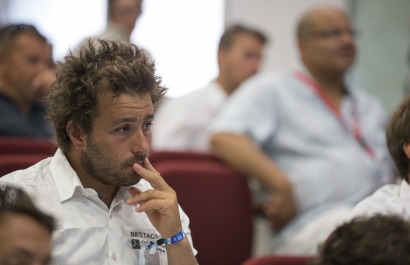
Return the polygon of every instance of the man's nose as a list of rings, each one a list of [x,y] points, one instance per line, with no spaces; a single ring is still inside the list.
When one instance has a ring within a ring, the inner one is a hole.
[[[142,152],[148,152],[149,150],[149,141],[144,133],[142,129],[138,129],[140,130],[137,130],[133,138],[133,143],[132,141],[133,149],[132,151],[135,153]]]

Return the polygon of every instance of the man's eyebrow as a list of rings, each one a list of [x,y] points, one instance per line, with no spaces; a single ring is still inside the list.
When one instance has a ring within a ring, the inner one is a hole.
[[[146,116],[145,115],[144,120],[150,120],[154,119],[154,114],[150,114]]]
[[[119,123],[130,122],[135,122],[138,120],[134,117],[126,117],[122,118],[119,118],[114,120],[114,123],[119,124]]]
[[[119,118],[114,120],[114,123],[118,124],[120,123],[133,122],[137,122],[138,119],[135,117],[126,117],[122,118]],[[154,118],[154,114],[149,114],[144,117],[144,120],[149,120]]]

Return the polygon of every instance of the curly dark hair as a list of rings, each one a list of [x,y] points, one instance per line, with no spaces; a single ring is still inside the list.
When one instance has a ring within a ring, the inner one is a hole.
[[[91,131],[93,122],[98,110],[98,102],[100,95],[108,92],[118,96],[125,93],[133,95],[142,96],[149,93],[155,108],[161,100],[167,89],[161,85],[161,78],[155,74],[155,65],[147,55],[145,51],[132,44],[105,40],[93,40],[89,39],[86,45],[81,48],[79,56],[75,56],[71,53],[65,57],[63,61],[58,63],[56,69],[56,80],[47,99],[49,110],[49,118],[54,126],[57,145],[65,152],[69,150],[71,142],[66,130],[67,123],[72,120],[75,127],[80,129],[87,133]]]
[[[340,226],[334,231],[321,249],[320,256],[315,265],[405,265],[410,264],[410,223],[397,216],[379,215],[371,217],[362,217],[356,218]]]
[[[242,34],[248,34],[252,36],[256,39],[263,45],[267,43],[268,42],[268,38],[266,36],[262,31],[239,24],[234,24],[225,29],[225,30],[221,37],[218,45],[218,49],[229,49],[234,42],[235,37]]]

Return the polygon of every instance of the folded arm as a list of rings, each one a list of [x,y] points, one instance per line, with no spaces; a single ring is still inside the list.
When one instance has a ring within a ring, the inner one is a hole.
[[[266,208],[266,213],[270,219],[275,229],[280,229],[293,218],[296,213],[296,204],[292,192],[292,187],[286,175],[248,136],[240,134],[222,133],[215,133],[211,139],[211,144],[213,152],[219,157],[234,168],[246,176],[255,178],[271,191],[273,195]]]

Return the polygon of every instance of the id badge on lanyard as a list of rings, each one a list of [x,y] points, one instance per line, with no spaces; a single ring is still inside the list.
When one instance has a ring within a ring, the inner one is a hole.
[[[368,145],[363,136],[360,129],[360,124],[359,115],[355,104],[353,107],[353,112],[354,118],[353,131],[350,130],[338,107],[337,107],[323,91],[318,84],[301,72],[295,70],[295,75],[298,79],[309,87],[319,98],[328,108],[333,114],[337,120],[345,126],[347,130],[351,132],[358,143],[369,155],[371,158],[375,158],[375,154],[373,149]]]

